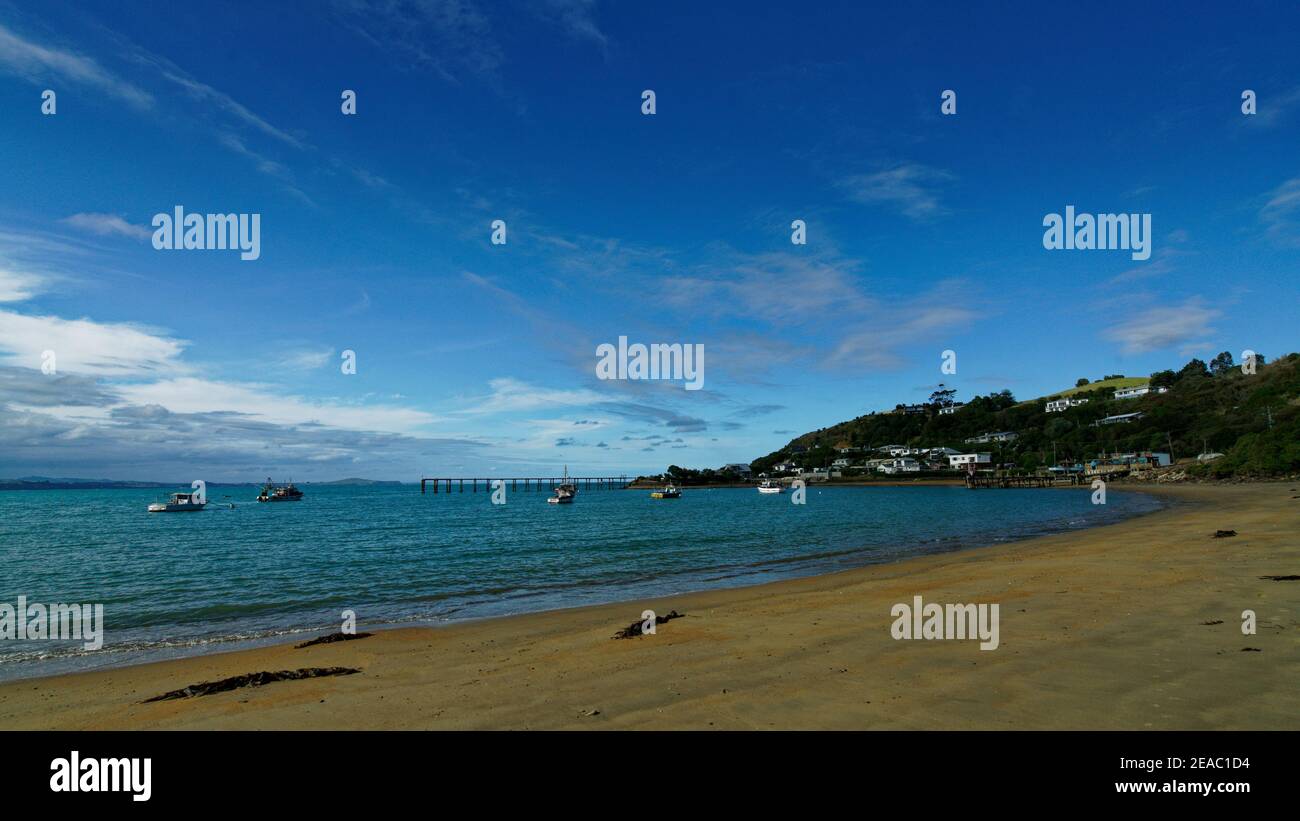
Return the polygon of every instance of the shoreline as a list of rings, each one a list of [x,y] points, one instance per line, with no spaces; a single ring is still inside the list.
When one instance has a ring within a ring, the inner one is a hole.
[[[1257,580],[1259,575],[1293,573],[1300,567],[1300,546],[1290,528],[1298,503],[1290,484],[1128,486],[1183,503],[1100,527],[790,579],[634,601],[379,631],[368,638],[300,649],[284,644],[0,683],[0,728],[585,728],[589,727],[774,728],[1300,727],[1300,697],[1285,685],[1299,674],[1295,583]],[[891,602],[910,602],[913,595],[944,602],[1001,601],[1003,646],[987,653],[964,641],[894,641],[889,634]],[[196,683],[260,671],[335,666],[361,668],[359,675],[285,682],[180,700],[141,704],[148,697]],[[660,626],[656,635],[616,642],[609,638],[648,608],[687,616]],[[1258,635],[1241,636],[1239,613],[1248,606],[1258,612]],[[1234,539],[1209,539],[1216,527],[1239,530]],[[1082,687],[1091,670],[1095,690]]]
[[[1005,532],[997,538],[987,533],[946,538],[942,547],[935,548],[936,540],[909,543],[911,552],[848,564],[830,563],[830,558],[846,551],[787,558],[746,565],[721,565],[695,570],[688,580],[683,573],[659,577],[656,598],[662,599],[714,591],[733,590],[832,574],[923,557],[986,549],[1043,537],[1080,532],[1159,513],[1172,503],[1163,499],[1155,509],[1124,513],[1111,521],[1074,528],[1064,518],[1039,525],[1036,532]],[[67,654],[48,657],[38,663],[48,669],[40,671],[32,661],[0,661],[0,665],[14,664],[0,680],[0,684],[55,678],[83,673],[105,672],[131,667],[290,644],[336,631],[336,621],[307,626],[284,626],[263,632],[174,636],[129,648],[114,649],[97,656],[95,664],[84,663],[95,656]],[[510,609],[513,599],[497,602],[505,612],[488,612],[436,620],[432,617],[410,617],[370,621],[356,626],[358,631],[373,632],[412,628],[442,629],[485,620],[532,616],[599,606],[612,606],[645,600],[645,594],[615,588],[609,595],[569,605],[544,605],[539,609]],[[952,486],[965,487],[962,481],[886,480],[870,483],[883,488]],[[1060,486],[1035,490],[1089,490],[1084,486]],[[862,483],[838,483],[841,487],[860,488]],[[818,491],[828,486],[821,483],[811,486]],[[737,490],[741,486],[717,486]]]

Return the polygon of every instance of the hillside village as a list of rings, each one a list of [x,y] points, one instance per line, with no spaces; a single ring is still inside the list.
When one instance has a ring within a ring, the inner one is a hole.
[[[1209,477],[1286,475],[1300,471],[1300,353],[1267,363],[1257,355],[1253,374],[1224,352],[1208,363],[1194,358],[1178,371],[1164,370],[1143,378],[1109,374],[1098,381],[1080,378],[1072,388],[1022,403],[1006,390],[957,402],[956,391],[941,385],[925,403],[900,405],[801,435],[775,452],[751,461],[698,471],[672,466],[666,475],[680,483],[741,482],[770,478],[817,481],[960,477],[975,474],[1059,476],[1140,475],[1178,470],[1178,475]]]

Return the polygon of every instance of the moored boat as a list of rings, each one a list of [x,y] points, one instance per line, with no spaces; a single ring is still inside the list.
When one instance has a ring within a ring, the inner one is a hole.
[[[660,490],[651,493],[650,496],[653,499],[672,499],[681,497],[681,490],[674,485],[670,483]]]
[[[770,479],[765,479],[758,485],[758,491],[763,494],[779,494],[783,492],[783,487],[779,484]]]
[[[203,510],[207,504],[200,493],[180,492],[171,494],[167,501],[151,503],[148,507],[148,512],[193,512]]]
[[[570,481],[567,475],[567,466],[565,466],[563,482],[555,487],[555,494],[546,501],[551,504],[565,504],[572,503],[577,492],[576,484]]]
[[[256,501],[261,502],[274,502],[297,501],[301,500],[304,494],[291,482],[287,484],[275,484],[268,478],[267,482],[261,489]]]

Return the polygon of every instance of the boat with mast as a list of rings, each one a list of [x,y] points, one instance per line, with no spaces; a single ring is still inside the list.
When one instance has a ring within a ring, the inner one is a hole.
[[[577,492],[577,487],[569,478],[567,474],[567,464],[564,469],[564,477],[561,483],[555,487],[555,494],[546,501],[551,504],[565,504],[572,503]]]
[[[284,484],[276,484],[268,477],[267,482],[263,486],[256,500],[258,502],[275,502],[298,501],[302,499],[304,494],[291,482]]]

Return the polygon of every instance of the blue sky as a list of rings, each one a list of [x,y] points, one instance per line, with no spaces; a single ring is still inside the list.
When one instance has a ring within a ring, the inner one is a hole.
[[[756,458],[808,430],[925,397],[943,380],[967,397],[1005,388],[1026,399],[1109,373],[1140,375],[1226,350],[1295,351],[1297,256],[1300,245],[1300,61],[1292,42],[1300,14],[1275,3],[1167,15],[1113,3],[1068,13],[1030,4],[995,15],[954,4],[895,11],[853,3],[753,8],[756,4],[340,0],[304,16],[297,4],[209,4],[201,12],[154,4],[0,4],[0,423],[0,474],[227,480],[551,473],[658,472],[671,463],[702,467]],[[261,259],[220,251],[157,251],[150,242],[152,216],[179,205],[190,211],[261,214]],[[618,339],[705,345],[705,389],[687,392],[679,381],[598,381],[595,347]],[[1151,213],[1152,258],[1135,262],[1126,251],[1045,251],[1042,219],[1071,205],[1087,213]],[[340,113],[342,90],[357,91],[357,115]],[[942,90],[957,91],[957,114],[940,114]],[[807,222],[807,245],[789,242],[793,219]],[[1258,94],[1258,114],[1241,114],[1242,89]],[[957,352],[957,375],[940,374],[942,351]],[[42,90],[57,92],[57,114],[41,114]],[[494,219],[507,222],[506,245],[489,242]],[[656,91],[656,114],[641,114],[642,90]],[[357,373],[341,373],[342,351],[356,351]],[[44,351],[56,352],[57,373],[41,373]]]

